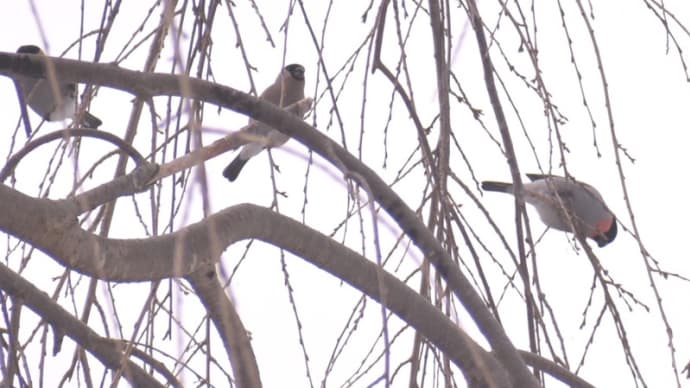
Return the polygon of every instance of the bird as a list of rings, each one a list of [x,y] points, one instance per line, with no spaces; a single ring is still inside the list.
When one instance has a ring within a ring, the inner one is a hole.
[[[77,101],[77,87],[75,83],[58,83],[57,96],[53,89],[49,80],[45,78],[37,78],[20,75],[15,77],[15,79],[22,94],[25,103],[29,105],[31,109],[47,121],[59,121],[75,117]],[[85,127],[97,129],[103,122],[86,110],[80,124]],[[42,49],[34,45],[24,45],[18,48],[17,53],[24,54],[45,55]]]
[[[615,216],[605,204],[601,195],[596,189],[585,183],[559,176],[538,174],[526,174],[531,181],[523,185],[524,200],[535,207],[541,219],[547,226],[561,231],[570,232],[592,239],[602,248],[613,241],[617,234],[617,221]],[[514,194],[513,184],[509,183],[490,181],[483,181],[481,186],[484,191],[490,191]]]
[[[285,107],[304,99],[305,69],[301,64],[291,64],[284,67],[274,83],[268,87],[260,94],[259,99],[272,103],[280,107]],[[258,138],[257,139],[245,145],[237,156],[227,165],[223,171],[223,176],[232,182],[237,178],[242,169],[249,159],[261,152],[265,148],[281,146],[289,140],[288,136],[274,129],[264,126],[252,126],[244,131],[250,136]],[[250,118],[249,123],[251,124],[256,121]]]

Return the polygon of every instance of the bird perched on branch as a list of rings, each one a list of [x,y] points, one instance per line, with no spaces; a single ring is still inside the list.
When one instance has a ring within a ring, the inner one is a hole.
[[[25,103],[44,119],[48,121],[59,121],[74,117],[76,112],[77,98],[77,86],[73,83],[65,83],[57,81],[57,88],[55,91],[49,79],[43,78],[36,78],[24,76],[16,76],[15,80],[18,84],[20,90]],[[102,124],[102,121],[87,111],[83,115],[82,121],[80,125],[90,128],[96,128]],[[24,54],[45,55],[43,51],[38,47],[34,45],[23,45],[17,51],[18,54]]]
[[[558,176],[534,174],[526,174],[531,181],[523,185],[524,200],[536,208],[541,219],[547,226],[562,231],[576,233],[586,238],[590,238],[597,242],[598,246],[602,247],[612,242],[617,234],[617,222],[615,216],[607,207],[598,191],[591,186],[584,183]],[[483,181],[482,190],[514,194],[513,184],[509,183],[489,181]]]
[[[285,107],[304,99],[305,71],[303,66],[299,64],[291,64],[283,68],[276,81],[262,92],[258,98],[269,102],[280,107]],[[245,132],[249,136],[256,137],[256,140],[246,144],[235,158],[223,171],[223,176],[231,181],[235,180],[248,160],[259,153],[266,148],[281,146],[289,140],[288,136],[278,131],[263,125],[257,125],[248,128]],[[250,124],[256,120],[250,119]]]

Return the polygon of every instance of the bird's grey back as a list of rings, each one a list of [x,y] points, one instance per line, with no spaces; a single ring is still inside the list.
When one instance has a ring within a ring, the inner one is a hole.
[[[558,176],[545,176],[525,185],[526,189],[525,201],[535,204],[540,202],[545,203],[550,203],[560,209],[561,203],[567,208],[577,208],[581,209],[588,208],[587,211],[578,212],[587,219],[572,221],[582,222],[590,227],[594,226],[599,220],[594,218],[594,216],[608,210],[599,192],[590,185],[577,181]],[[550,214],[547,212],[540,212],[540,215],[544,221],[553,225],[559,225],[555,228],[566,230],[570,229],[567,219],[563,213],[558,214]],[[588,216],[592,215],[591,220]]]

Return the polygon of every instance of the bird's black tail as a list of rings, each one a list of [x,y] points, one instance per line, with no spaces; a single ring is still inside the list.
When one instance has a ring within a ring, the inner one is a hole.
[[[232,182],[236,179],[244,166],[247,163],[248,159],[243,159],[239,154],[231,163],[227,165],[223,172],[223,176]]]
[[[90,128],[97,129],[102,123],[102,121],[98,118],[87,111],[84,113],[81,125],[85,127]]]
[[[484,191],[491,191],[508,193],[512,193],[512,184],[510,183],[490,181],[483,181],[481,186]]]

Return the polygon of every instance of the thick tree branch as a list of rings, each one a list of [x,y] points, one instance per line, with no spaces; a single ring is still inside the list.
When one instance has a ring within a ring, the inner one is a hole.
[[[227,209],[169,235],[144,239],[107,239],[81,230],[75,222],[70,223],[60,202],[42,199],[34,199],[0,185],[0,228],[38,247],[67,267],[97,278],[120,281],[153,280],[171,276],[188,275],[197,290],[208,286],[199,278],[221,254],[213,246],[226,246],[241,239],[255,238],[283,248],[342,279],[379,301],[379,281],[383,281],[383,289],[387,290],[386,300],[388,308],[410,324],[451,358],[463,370],[481,374],[501,387],[508,387],[501,367],[452,322],[426,300],[392,275],[384,272],[379,279],[376,266],[355,252],[318,232],[284,216],[254,205],[240,205]],[[25,211],[13,211],[13,209],[34,208],[34,216],[30,218],[24,216]],[[217,295],[206,300],[204,304],[220,303]],[[212,223],[214,237],[210,236],[209,227]],[[228,323],[216,322],[220,326]]]
[[[209,264],[190,274],[186,277],[203,304],[223,341],[228,356],[233,369],[233,373],[238,387],[247,388],[257,388],[262,386],[259,369],[248,334],[232,302],[227,296],[218,279],[214,265]]]
[[[122,351],[111,341],[103,338],[86,325],[61,307],[44,292],[5,266],[0,264],[0,287],[4,291],[16,298],[20,298],[24,305],[28,307],[43,319],[59,328],[82,347],[91,353],[107,367],[112,370],[123,370],[123,375],[133,386],[142,387],[164,387],[156,379],[131,361],[122,358]],[[179,383],[169,382],[174,385]]]
[[[391,216],[442,275],[489,342],[501,362],[516,381],[515,386],[527,387],[536,386],[524,363],[502,328],[485,305],[479,295],[442,246],[416,215],[378,175],[337,144],[296,117],[268,103],[231,88],[187,77],[125,70],[117,67],[49,57],[0,53],[0,74],[22,74],[42,77],[44,70],[43,62],[51,60],[58,78],[70,82],[86,82],[125,90],[141,96],[171,95],[195,98],[251,116],[296,139],[345,172],[359,174],[368,184],[377,201]],[[170,237],[149,239],[145,244],[127,245],[133,241],[108,240],[123,251],[102,252],[94,249],[93,239],[73,226],[72,233],[90,243],[73,246],[77,239],[62,245],[72,245],[70,250],[61,249],[62,257],[69,258],[90,255],[101,268],[109,268],[103,274],[119,280],[134,267],[145,265],[149,271],[135,273],[136,280],[149,280],[167,274],[178,276],[188,273],[206,260],[214,260],[221,252],[209,252],[208,236],[203,236],[206,227],[195,224],[183,230],[192,233],[190,237],[177,233],[170,235],[185,240],[183,247],[190,256],[185,256],[175,252],[176,247],[163,244]],[[236,220],[229,217],[217,220],[227,227],[235,221],[244,222],[242,229],[248,229],[248,223],[265,221],[249,218],[245,214]],[[153,246],[170,255],[162,260],[140,260],[151,255]],[[113,266],[111,255],[129,257],[126,262]],[[46,237],[38,238],[25,231],[24,236],[39,244]],[[233,233],[241,234],[240,228],[231,228]],[[42,249],[51,248],[50,245],[36,245]],[[223,236],[227,244],[231,242],[230,236]],[[54,246],[60,246],[60,241],[52,241]],[[216,215],[222,218],[227,210]],[[6,223],[0,221],[0,227],[6,227]],[[83,260],[74,264],[84,265]],[[184,256],[188,261],[178,260]],[[146,245],[148,250],[139,250]]]

